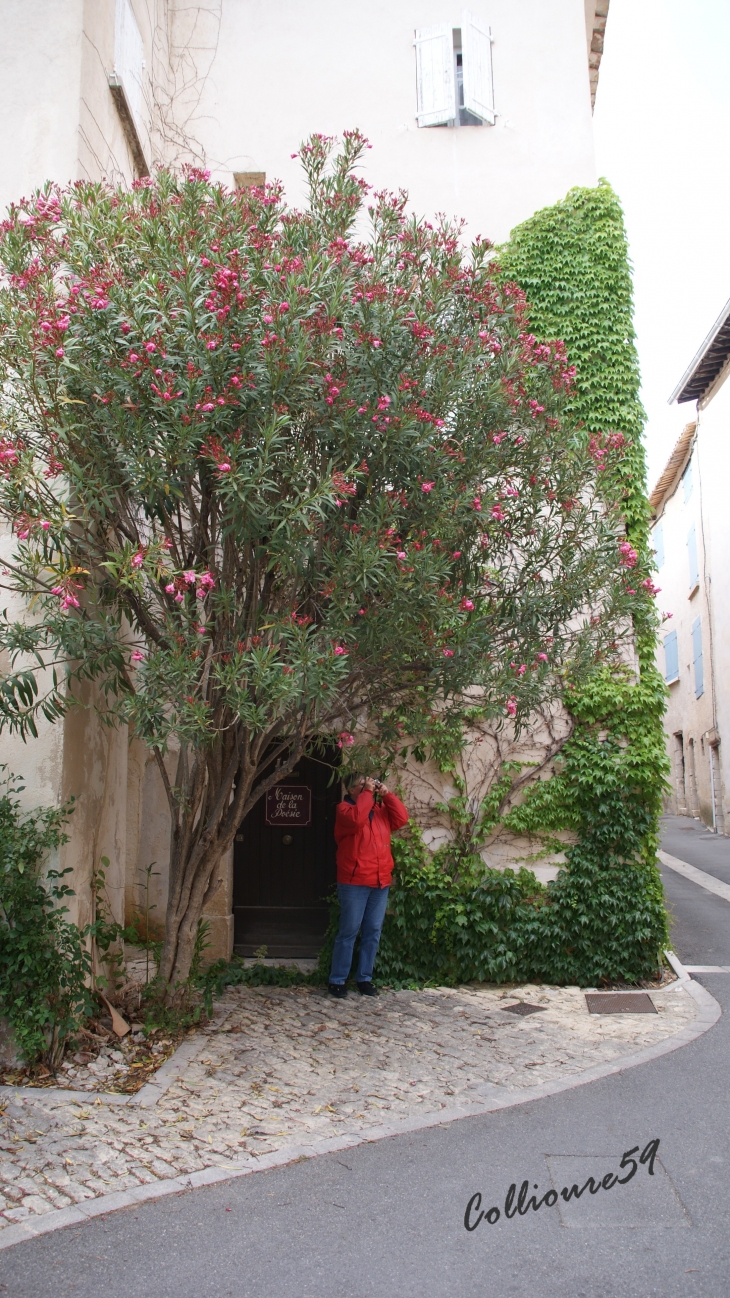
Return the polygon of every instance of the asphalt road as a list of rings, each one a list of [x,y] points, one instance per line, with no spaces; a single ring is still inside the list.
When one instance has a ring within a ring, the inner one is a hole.
[[[727,1094],[730,1065],[730,1017],[726,1016],[692,1044],[640,1067],[547,1099],[413,1135],[407,1135],[161,1200],[18,1245],[0,1255],[1,1298],[225,1298],[524,1298],[719,1298],[730,1290],[730,1137]],[[685,962],[730,964],[730,905],[666,869],[667,894],[675,916],[674,948]],[[505,1220],[504,1201],[509,1185],[527,1180],[537,1199],[551,1189],[617,1172],[623,1152],[660,1139],[653,1177],[641,1165],[629,1183]],[[500,1220],[465,1230],[465,1206],[480,1191],[484,1210],[500,1205]],[[706,975],[700,979],[723,1005],[730,1004],[730,975]]]

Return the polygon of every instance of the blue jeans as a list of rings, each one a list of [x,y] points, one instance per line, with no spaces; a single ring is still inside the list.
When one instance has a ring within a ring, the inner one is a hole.
[[[357,934],[361,932],[361,938],[357,976],[357,982],[372,981],[373,966],[378,947],[386,910],[389,887],[380,888],[338,883],[337,890],[340,906],[340,927],[334,946],[329,982],[343,986],[350,972],[353,950]]]

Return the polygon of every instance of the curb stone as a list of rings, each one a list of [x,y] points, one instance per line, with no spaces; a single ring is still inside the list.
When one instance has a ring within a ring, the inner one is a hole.
[[[680,975],[683,989],[698,1003],[699,1012],[693,1021],[674,1035],[614,1062],[597,1065],[578,1074],[513,1093],[500,1094],[500,1086],[490,1083],[475,1087],[474,1094],[482,1099],[469,1107],[455,1107],[370,1128],[365,1132],[332,1137],[219,1166],[211,1166],[196,1172],[101,1196],[74,1206],[54,1210],[8,1227],[0,1233],[0,1250],[119,1209],[137,1206],[147,1201],[286,1165],[304,1158],[311,1158],[412,1132],[449,1124],[467,1117],[475,1117],[554,1095],[649,1062],[688,1044],[709,1030],[721,1018],[722,1011],[718,1002],[702,985],[690,979],[680,962],[670,961]],[[144,1087],[136,1096],[128,1097],[104,1096],[104,1101],[139,1102]],[[60,1089],[55,1093],[64,1097],[79,1094],[89,1103],[89,1093],[69,1093]],[[185,1042],[163,1067],[172,1066]],[[168,1085],[178,1073],[175,1068],[170,1071]],[[154,1086],[155,1091],[162,1095],[166,1087]],[[4,1087],[3,1091],[14,1091],[18,1088]]]

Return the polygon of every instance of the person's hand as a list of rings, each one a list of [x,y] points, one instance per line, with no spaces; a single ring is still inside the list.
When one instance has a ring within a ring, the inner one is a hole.
[[[379,782],[377,789],[377,793],[381,796],[387,795],[390,792],[384,782]]]

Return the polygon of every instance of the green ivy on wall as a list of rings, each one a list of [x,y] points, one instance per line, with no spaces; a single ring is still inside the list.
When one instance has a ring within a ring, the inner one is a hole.
[[[480,871],[474,852],[459,870],[444,850],[429,859],[417,834],[394,846],[398,867],[378,963],[378,977],[395,982],[541,978],[551,982],[589,985],[616,980],[635,981],[650,976],[660,965],[668,937],[661,882],[656,863],[658,820],[668,767],[662,725],[667,690],[654,664],[656,616],[648,598],[645,616],[636,625],[637,670],[598,668],[587,686],[566,689],[564,701],[576,726],[557,761],[557,773],[530,786],[524,801],[502,819],[506,828],[552,846],[559,831],[572,830],[578,841],[566,851],[567,865],[555,882],[542,889],[529,872]],[[515,281],[528,296],[532,332],[543,340],[563,339],[577,372],[569,413],[586,436],[623,435],[623,453],[605,473],[605,500],[620,504],[629,542],[637,552],[636,582],[648,579],[652,572],[638,360],[634,342],[631,275],[621,206],[611,187],[603,180],[595,189],[573,189],[563,201],[541,211],[517,228],[499,255],[502,279]]]

